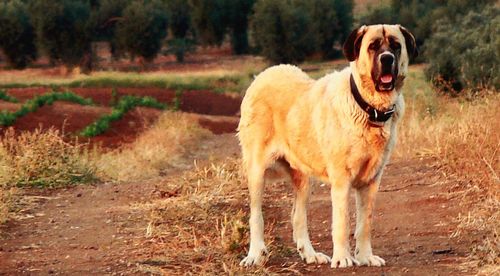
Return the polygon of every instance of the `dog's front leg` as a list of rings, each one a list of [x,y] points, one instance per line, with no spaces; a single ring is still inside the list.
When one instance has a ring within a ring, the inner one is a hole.
[[[359,264],[352,256],[350,252],[349,239],[349,216],[348,203],[350,187],[350,182],[347,176],[340,174],[334,174],[330,176],[331,182],[332,218],[333,255],[330,266],[333,268],[340,267],[340,268],[353,266],[353,264]]]
[[[379,180],[374,180],[369,185],[356,189],[356,224],[355,236],[356,240],[355,258],[361,265],[376,266],[381,266],[385,265],[385,261],[372,253],[371,238],[371,225],[372,215],[376,193],[377,193],[379,185]]]

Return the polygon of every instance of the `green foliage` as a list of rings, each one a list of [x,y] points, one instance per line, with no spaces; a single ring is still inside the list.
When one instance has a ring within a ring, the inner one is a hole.
[[[150,61],[154,59],[161,50],[163,40],[167,35],[167,14],[162,3],[155,0],[147,1],[135,0],[128,5],[123,12],[122,20],[119,21],[116,32],[120,47],[127,51],[132,57],[139,56],[143,57],[146,61]]]
[[[456,22],[448,18],[438,21],[434,32],[425,45],[429,65],[425,73],[436,86],[446,91],[458,91],[464,89],[500,88],[500,67],[500,35],[500,9],[493,6],[485,7],[481,12],[471,12]]]
[[[101,134],[105,132],[110,126],[111,122],[119,120],[128,112],[132,109],[138,106],[142,106],[154,108],[162,110],[166,109],[166,105],[157,101],[157,100],[151,97],[139,97],[128,95],[121,97],[117,104],[113,108],[112,112],[110,114],[104,115],[96,121],[82,130],[80,134],[86,137],[93,137]]]
[[[32,2],[32,18],[36,28],[39,43],[42,49],[44,49],[53,63],[61,62],[69,67],[73,67],[79,64],[85,56],[89,55],[91,49],[90,45],[91,39],[88,28],[88,21],[90,13],[90,6],[88,1],[80,0],[56,0],[50,1],[36,0]]]
[[[392,7],[388,5],[379,5],[375,6],[368,6],[367,11],[359,16],[358,20],[358,24],[361,25],[388,24],[396,24],[397,22],[396,16],[393,11]]]
[[[165,1],[170,23],[169,26],[173,36],[176,38],[185,38],[192,26],[191,17],[191,8],[188,2],[184,0],[167,0]]]
[[[300,0],[286,0],[268,1],[260,0],[254,5],[254,14],[252,20],[252,29],[254,41],[260,49],[263,55],[273,63],[295,63],[303,61],[308,55],[317,52],[324,58],[332,58],[338,55],[342,44],[349,34],[352,27],[353,18],[352,14],[353,0],[318,0],[314,1]]]
[[[311,54],[315,49],[313,26],[312,25],[313,20],[308,12],[305,11],[304,6],[299,2],[284,0],[277,0],[275,1],[258,1],[254,7],[254,13],[252,21],[252,28],[255,42],[260,49],[263,56],[273,63],[295,63],[303,61],[307,55]]]
[[[340,51],[334,48],[335,43],[342,44],[345,38],[347,38],[352,27],[352,12],[353,4],[351,0],[318,0],[314,1],[302,0],[301,3],[305,11],[309,13],[310,17],[314,20],[311,21],[312,27],[312,31],[314,35],[314,40],[310,42],[315,45],[315,51],[317,51],[321,54],[323,58],[334,58]]]
[[[178,62],[184,62],[184,57],[186,52],[194,51],[194,41],[188,38],[188,34],[192,27],[191,18],[191,8],[188,2],[184,0],[167,0],[166,5],[170,24],[169,24],[171,35],[172,33],[173,38],[168,41],[169,48],[167,52],[175,55]]]
[[[180,63],[184,62],[185,53],[194,51],[195,47],[195,43],[196,42],[191,39],[185,38],[175,38],[167,41],[168,48],[165,51],[166,54],[172,54],[176,56],[176,60]]]
[[[92,33],[92,37],[94,41],[110,41],[111,54],[115,57],[119,54],[117,47],[116,34],[116,29],[117,23],[121,18],[123,11],[127,4],[127,0],[103,0],[96,3],[98,4],[92,11],[89,20],[89,27]]]
[[[190,0],[190,4],[192,8],[192,17],[193,23],[196,29],[196,34],[202,45],[221,45],[223,41],[227,26],[227,12],[225,0]]]
[[[6,91],[4,90],[0,90],[0,100],[6,101],[8,102],[17,103],[19,102],[18,99],[12,96],[8,95]]]
[[[35,45],[35,32],[30,20],[26,5],[21,0],[12,0],[0,3],[0,48],[2,49],[6,56],[10,65],[18,70],[26,67],[26,66],[37,58],[37,53]]]
[[[228,27],[230,31],[231,37],[231,42],[233,53],[238,55],[248,53],[249,49],[248,34],[249,16],[252,11],[252,8],[256,0],[233,0],[227,2],[226,6],[226,10],[228,23]]]
[[[477,11],[489,3],[496,2],[493,0],[480,0],[476,1],[460,0],[392,0],[389,5],[379,5],[375,7],[369,7],[367,12],[358,17],[358,25],[381,24],[400,24],[413,32],[416,38],[417,46],[421,47],[433,32],[433,28],[437,25],[439,20],[445,18],[455,21],[466,15],[469,11],[473,10]]]
[[[334,0],[335,5],[335,9],[337,16],[339,25],[338,25],[336,30],[339,34],[338,40],[340,47],[344,42],[347,38],[352,30],[354,19],[353,14],[354,0]]]
[[[24,116],[29,113],[37,111],[41,107],[45,105],[52,105],[56,101],[64,101],[71,102],[83,105],[92,105],[93,103],[91,99],[87,99],[68,91],[66,92],[49,92],[35,97],[25,102],[20,108],[20,109],[14,112],[2,111],[0,114],[0,126],[9,126],[13,124],[20,117]]]

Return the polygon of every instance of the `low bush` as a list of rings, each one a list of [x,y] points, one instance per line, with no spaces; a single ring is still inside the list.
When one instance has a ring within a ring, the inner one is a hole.
[[[96,121],[82,130],[80,134],[86,137],[93,137],[101,134],[105,132],[110,127],[110,123],[114,121],[120,120],[124,115],[132,109],[138,106],[150,107],[163,110],[167,108],[166,104],[160,103],[155,99],[151,97],[139,97],[127,95],[120,98],[119,100],[113,108],[111,113],[102,116]]]

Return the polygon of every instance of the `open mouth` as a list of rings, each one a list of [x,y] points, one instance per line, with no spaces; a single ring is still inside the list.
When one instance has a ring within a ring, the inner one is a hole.
[[[381,91],[387,91],[392,90],[394,86],[393,83],[394,83],[393,81],[394,79],[392,74],[383,74],[379,79],[378,86],[378,90]]]

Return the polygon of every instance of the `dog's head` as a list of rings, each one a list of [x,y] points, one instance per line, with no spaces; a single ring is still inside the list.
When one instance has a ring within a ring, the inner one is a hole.
[[[414,36],[406,29],[399,25],[372,25],[368,26],[363,26],[353,31],[344,44],[343,52],[349,61],[354,62],[355,68],[365,89],[370,91],[382,93],[386,92],[399,91],[407,73],[409,60],[417,55],[417,50]]]

